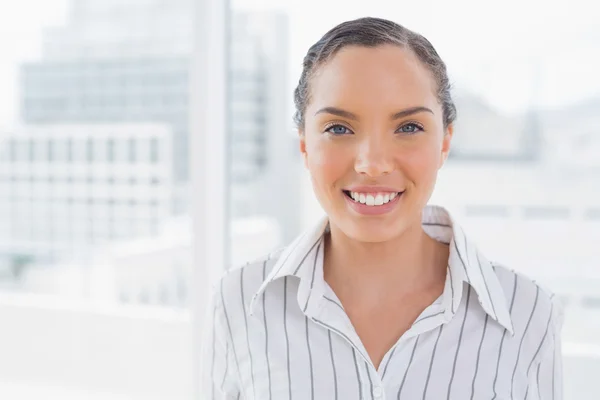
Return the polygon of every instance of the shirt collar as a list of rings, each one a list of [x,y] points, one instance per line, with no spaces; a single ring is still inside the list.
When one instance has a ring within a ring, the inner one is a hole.
[[[307,304],[310,297],[317,298],[309,295],[310,284],[313,290],[318,289],[321,293],[324,286],[324,282],[322,266],[323,264],[322,260],[323,250],[322,248],[323,236],[328,227],[328,218],[322,218],[318,223],[300,235],[289,245],[282,251],[271,271],[253,296],[249,307],[250,315],[253,315],[257,298],[261,296],[271,282],[285,277],[292,276],[300,277],[300,286],[298,292],[298,299],[299,305],[304,305],[302,309],[306,312]]]
[[[427,206],[423,213],[422,225],[429,235],[439,241],[449,244],[450,248],[448,275],[442,301],[450,306],[446,311],[450,316],[455,314],[462,299],[463,282],[469,284],[477,294],[482,308],[491,317],[513,334],[513,327],[505,294],[490,262],[465,235],[463,230],[452,218],[446,209],[436,206]],[[253,315],[256,300],[264,292],[271,282],[287,276],[295,276],[300,278],[300,287],[298,291],[298,300],[304,311],[312,305],[310,300],[318,297],[308,292],[323,293],[324,285],[322,266],[323,260],[323,236],[328,227],[328,218],[322,218],[316,225],[307,230],[283,250],[271,271],[252,298],[249,309]]]
[[[483,309],[491,318],[499,323],[513,335],[514,331],[506,296],[494,270],[492,263],[482,253],[477,247],[475,243],[468,238],[459,224],[455,222],[449,212],[442,207],[434,206],[429,206],[424,210],[422,223],[426,232],[434,238],[449,245],[448,275],[442,301],[448,305],[446,312],[452,317],[456,312],[461,302],[463,293],[462,289],[463,283],[467,283],[475,292]]]

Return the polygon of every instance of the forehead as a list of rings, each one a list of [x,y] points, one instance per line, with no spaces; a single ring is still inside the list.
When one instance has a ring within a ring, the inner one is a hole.
[[[344,104],[351,108],[357,108],[371,106],[396,108],[409,107],[420,105],[435,108],[438,102],[435,92],[436,86],[432,73],[423,64],[412,51],[393,45],[383,45],[373,48],[354,46],[349,46],[342,49],[323,65],[319,66],[310,83],[311,101],[310,106],[318,107]]]

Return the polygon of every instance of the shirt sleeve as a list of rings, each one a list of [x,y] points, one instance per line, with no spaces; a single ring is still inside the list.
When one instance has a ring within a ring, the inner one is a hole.
[[[535,387],[537,387],[537,400],[563,400],[563,369],[562,358],[561,333],[563,322],[563,309],[561,304],[557,301],[555,296],[553,300],[553,313],[551,321],[550,329],[548,333],[548,343],[538,365],[536,373],[534,377],[535,381]]]
[[[240,391],[237,382],[237,370],[234,355],[230,341],[230,337],[223,311],[221,290],[217,287],[213,292],[206,311],[205,319],[206,323],[204,328],[202,341],[201,378],[201,386],[202,400],[235,400],[240,398]]]

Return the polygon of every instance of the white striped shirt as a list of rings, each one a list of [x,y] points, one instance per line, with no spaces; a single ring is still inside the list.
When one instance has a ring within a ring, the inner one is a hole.
[[[428,206],[424,211],[423,225],[428,235],[451,246],[444,293],[423,312],[384,357],[377,370],[371,362],[341,303],[323,277],[323,237],[328,225],[327,218],[302,235],[284,250],[262,260],[228,272],[215,287],[209,318],[212,323],[204,339],[203,390],[206,399],[337,399],[341,400],[420,399],[525,399],[562,400],[562,370],[560,346],[561,309],[550,294],[534,282],[485,258],[443,208]]]

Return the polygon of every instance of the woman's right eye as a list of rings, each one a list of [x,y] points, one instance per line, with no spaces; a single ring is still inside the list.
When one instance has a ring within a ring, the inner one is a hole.
[[[342,125],[336,124],[338,125],[333,125],[327,128],[326,131],[334,135],[343,135],[351,133],[349,129]]]

